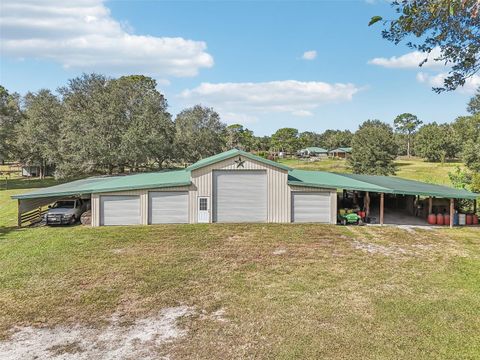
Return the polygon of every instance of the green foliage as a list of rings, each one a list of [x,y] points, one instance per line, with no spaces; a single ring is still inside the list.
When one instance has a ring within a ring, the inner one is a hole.
[[[315,147],[320,146],[321,139],[320,135],[314,132],[308,131],[306,131],[299,134],[299,147],[303,148],[310,147]]]
[[[452,127],[454,131],[457,140],[460,146],[466,143],[467,141],[476,139],[480,134],[480,114],[469,116],[463,116],[459,117],[452,123]]]
[[[153,79],[142,76],[130,76],[117,79],[110,79],[98,74],[85,74],[80,77],[70,80],[68,86],[60,89],[66,110],[66,120],[62,126],[61,161],[58,167],[58,174],[62,177],[80,173],[112,173],[116,171],[122,172],[126,166],[135,169],[140,165],[145,165],[151,160],[161,165],[171,152],[174,127],[166,110],[167,104],[163,96],[155,88],[157,83]]]
[[[448,158],[455,158],[460,149],[453,135],[453,128],[447,124],[438,125],[438,124],[434,122],[423,126],[419,130],[416,137],[416,154],[430,161],[435,162],[444,161]]]
[[[424,60],[418,65],[422,65],[428,61],[438,60],[451,66],[448,76],[444,80],[444,87],[434,88],[437,92],[453,90],[465,84],[465,80],[480,70],[480,32],[475,29],[480,28],[479,4],[477,0],[419,1],[397,0],[390,3],[398,16],[394,20],[386,21],[387,27],[381,34],[384,38],[396,44],[406,40],[409,47],[416,49],[426,54]],[[440,49],[440,54],[437,59],[428,58],[428,54],[436,48]],[[377,15],[370,20],[370,25],[380,20]]]
[[[42,178],[45,173],[46,166],[55,164],[58,160],[58,151],[60,138],[59,133],[64,117],[64,110],[61,101],[47,89],[43,89],[36,93],[27,93],[24,99],[25,107],[24,116],[16,128],[16,140],[18,152],[17,156],[23,163],[40,165]]]
[[[254,137],[252,147],[253,150],[266,152],[270,150],[271,146],[271,138],[268,136],[264,136],[262,137]]]
[[[465,189],[470,191],[477,192],[480,190],[480,179],[479,174],[467,170],[463,170],[457,166],[453,172],[448,173],[449,178],[452,184],[456,188]],[[472,203],[471,200],[461,199],[457,199],[457,207],[463,212],[470,212]]]
[[[274,149],[287,152],[292,153],[298,150],[300,146],[298,130],[293,128],[281,128],[274,133],[271,138],[271,142]]]
[[[397,116],[394,120],[394,125],[396,130],[400,133],[406,135],[407,149],[406,153],[409,157],[411,154],[411,146],[412,134],[414,134],[419,125],[423,123],[415,115],[408,113],[404,113]]]
[[[353,135],[351,131],[347,130],[327,130],[319,136],[320,143],[318,144],[322,147],[331,150],[341,147],[351,147]]]
[[[462,158],[466,165],[469,169],[475,172],[480,173],[480,135],[475,139],[471,139],[466,142],[463,149],[462,154]]]
[[[154,162],[161,168],[164,162],[172,156],[175,127],[171,117],[167,110],[167,102],[163,95],[156,90],[156,83],[153,79],[142,76],[128,76],[119,78],[112,83],[112,97],[119,100],[117,118],[123,118],[122,122],[127,124],[125,132],[123,132],[121,140],[120,154],[126,165],[133,167]]]
[[[478,114],[480,114],[480,88],[478,88],[476,93],[470,100],[467,107],[467,111],[473,115]]]
[[[23,116],[20,109],[20,97],[17,93],[11,94],[2,86],[0,84],[0,161],[12,158],[15,152],[15,128]]]
[[[348,160],[348,164],[354,173],[376,175],[386,175],[395,174],[395,168],[394,161],[396,157],[398,149],[396,145],[392,128],[388,125],[378,120],[368,120],[361,125],[358,131],[354,134],[352,142],[352,154]]]
[[[253,131],[245,128],[239,124],[233,124],[226,127],[226,131],[225,140],[227,149],[237,148],[246,151],[250,151],[254,146],[254,140]]]
[[[176,131],[175,140],[175,152],[178,159],[188,162],[195,162],[202,158],[210,156],[220,152],[225,148],[225,125],[220,120],[220,115],[211,108],[204,107],[197,105],[194,107],[184,110],[178,114],[175,120]]]
[[[380,16],[373,16],[370,20],[368,24],[368,26],[370,26],[382,20],[383,18]]]
[[[455,188],[464,189],[470,189],[470,185],[472,181],[472,175],[470,172],[462,170],[461,168],[457,166],[454,171],[448,173],[450,181]]]

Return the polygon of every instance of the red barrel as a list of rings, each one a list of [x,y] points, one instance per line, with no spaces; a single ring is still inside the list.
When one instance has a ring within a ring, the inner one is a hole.
[[[446,214],[444,215],[444,219],[443,222],[444,220],[444,225],[450,225],[450,215]]]
[[[478,225],[479,223],[479,219],[477,215],[473,215],[473,225]]]
[[[443,225],[444,223],[444,218],[443,214],[437,214],[436,219],[437,226],[438,225]]]
[[[473,223],[473,215],[471,214],[467,214],[466,217],[466,225],[472,225]]]
[[[436,215],[434,214],[429,214],[428,216],[427,223],[431,225],[435,225],[436,223]]]
[[[366,216],[366,212],[362,211],[359,211],[358,214],[363,220]]]

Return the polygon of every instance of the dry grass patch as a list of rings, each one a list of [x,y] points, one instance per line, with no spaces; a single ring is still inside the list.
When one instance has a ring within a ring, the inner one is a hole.
[[[136,330],[137,338],[153,329],[156,336],[162,332],[156,327],[148,327],[146,321],[160,319],[163,309],[188,309],[188,313],[176,318],[174,325],[182,335],[161,343],[148,339],[139,342],[146,353],[136,353],[133,344],[127,354],[187,358],[194,354],[198,358],[341,358],[345,359],[372,358],[474,358],[480,356],[479,281],[480,232],[476,229],[407,230],[384,227],[344,227],[309,225],[213,225],[204,225],[92,228],[40,228],[8,232],[0,237],[0,329],[6,348],[16,342],[12,329],[41,329],[46,333],[90,330],[95,334],[120,325],[123,334]],[[58,343],[46,342],[42,350],[48,355],[63,353],[66,358],[92,353],[76,335]],[[104,351],[114,354],[114,340]]]

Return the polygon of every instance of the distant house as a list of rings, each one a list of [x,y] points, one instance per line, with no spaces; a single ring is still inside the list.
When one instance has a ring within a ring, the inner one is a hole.
[[[299,155],[303,157],[310,157],[315,156],[317,157],[328,156],[328,150],[318,147],[307,147],[307,148],[299,150]]]
[[[22,164],[21,167],[21,173],[23,177],[37,177],[41,176],[41,166],[38,164]],[[45,174],[42,175],[46,176],[50,176],[53,175],[53,168],[49,166],[48,165],[45,169]]]
[[[333,157],[342,158],[346,158],[351,154],[352,150],[352,148],[350,147],[340,147],[335,149],[334,149],[329,152],[329,155]]]

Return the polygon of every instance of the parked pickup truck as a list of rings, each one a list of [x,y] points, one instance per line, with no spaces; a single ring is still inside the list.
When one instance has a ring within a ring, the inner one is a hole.
[[[48,225],[59,225],[74,224],[78,220],[79,220],[83,212],[87,211],[90,207],[90,204],[88,200],[78,199],[67,199],[65,200],[59,200],[49,207],[49,209],[45,215],[45,223]]]

